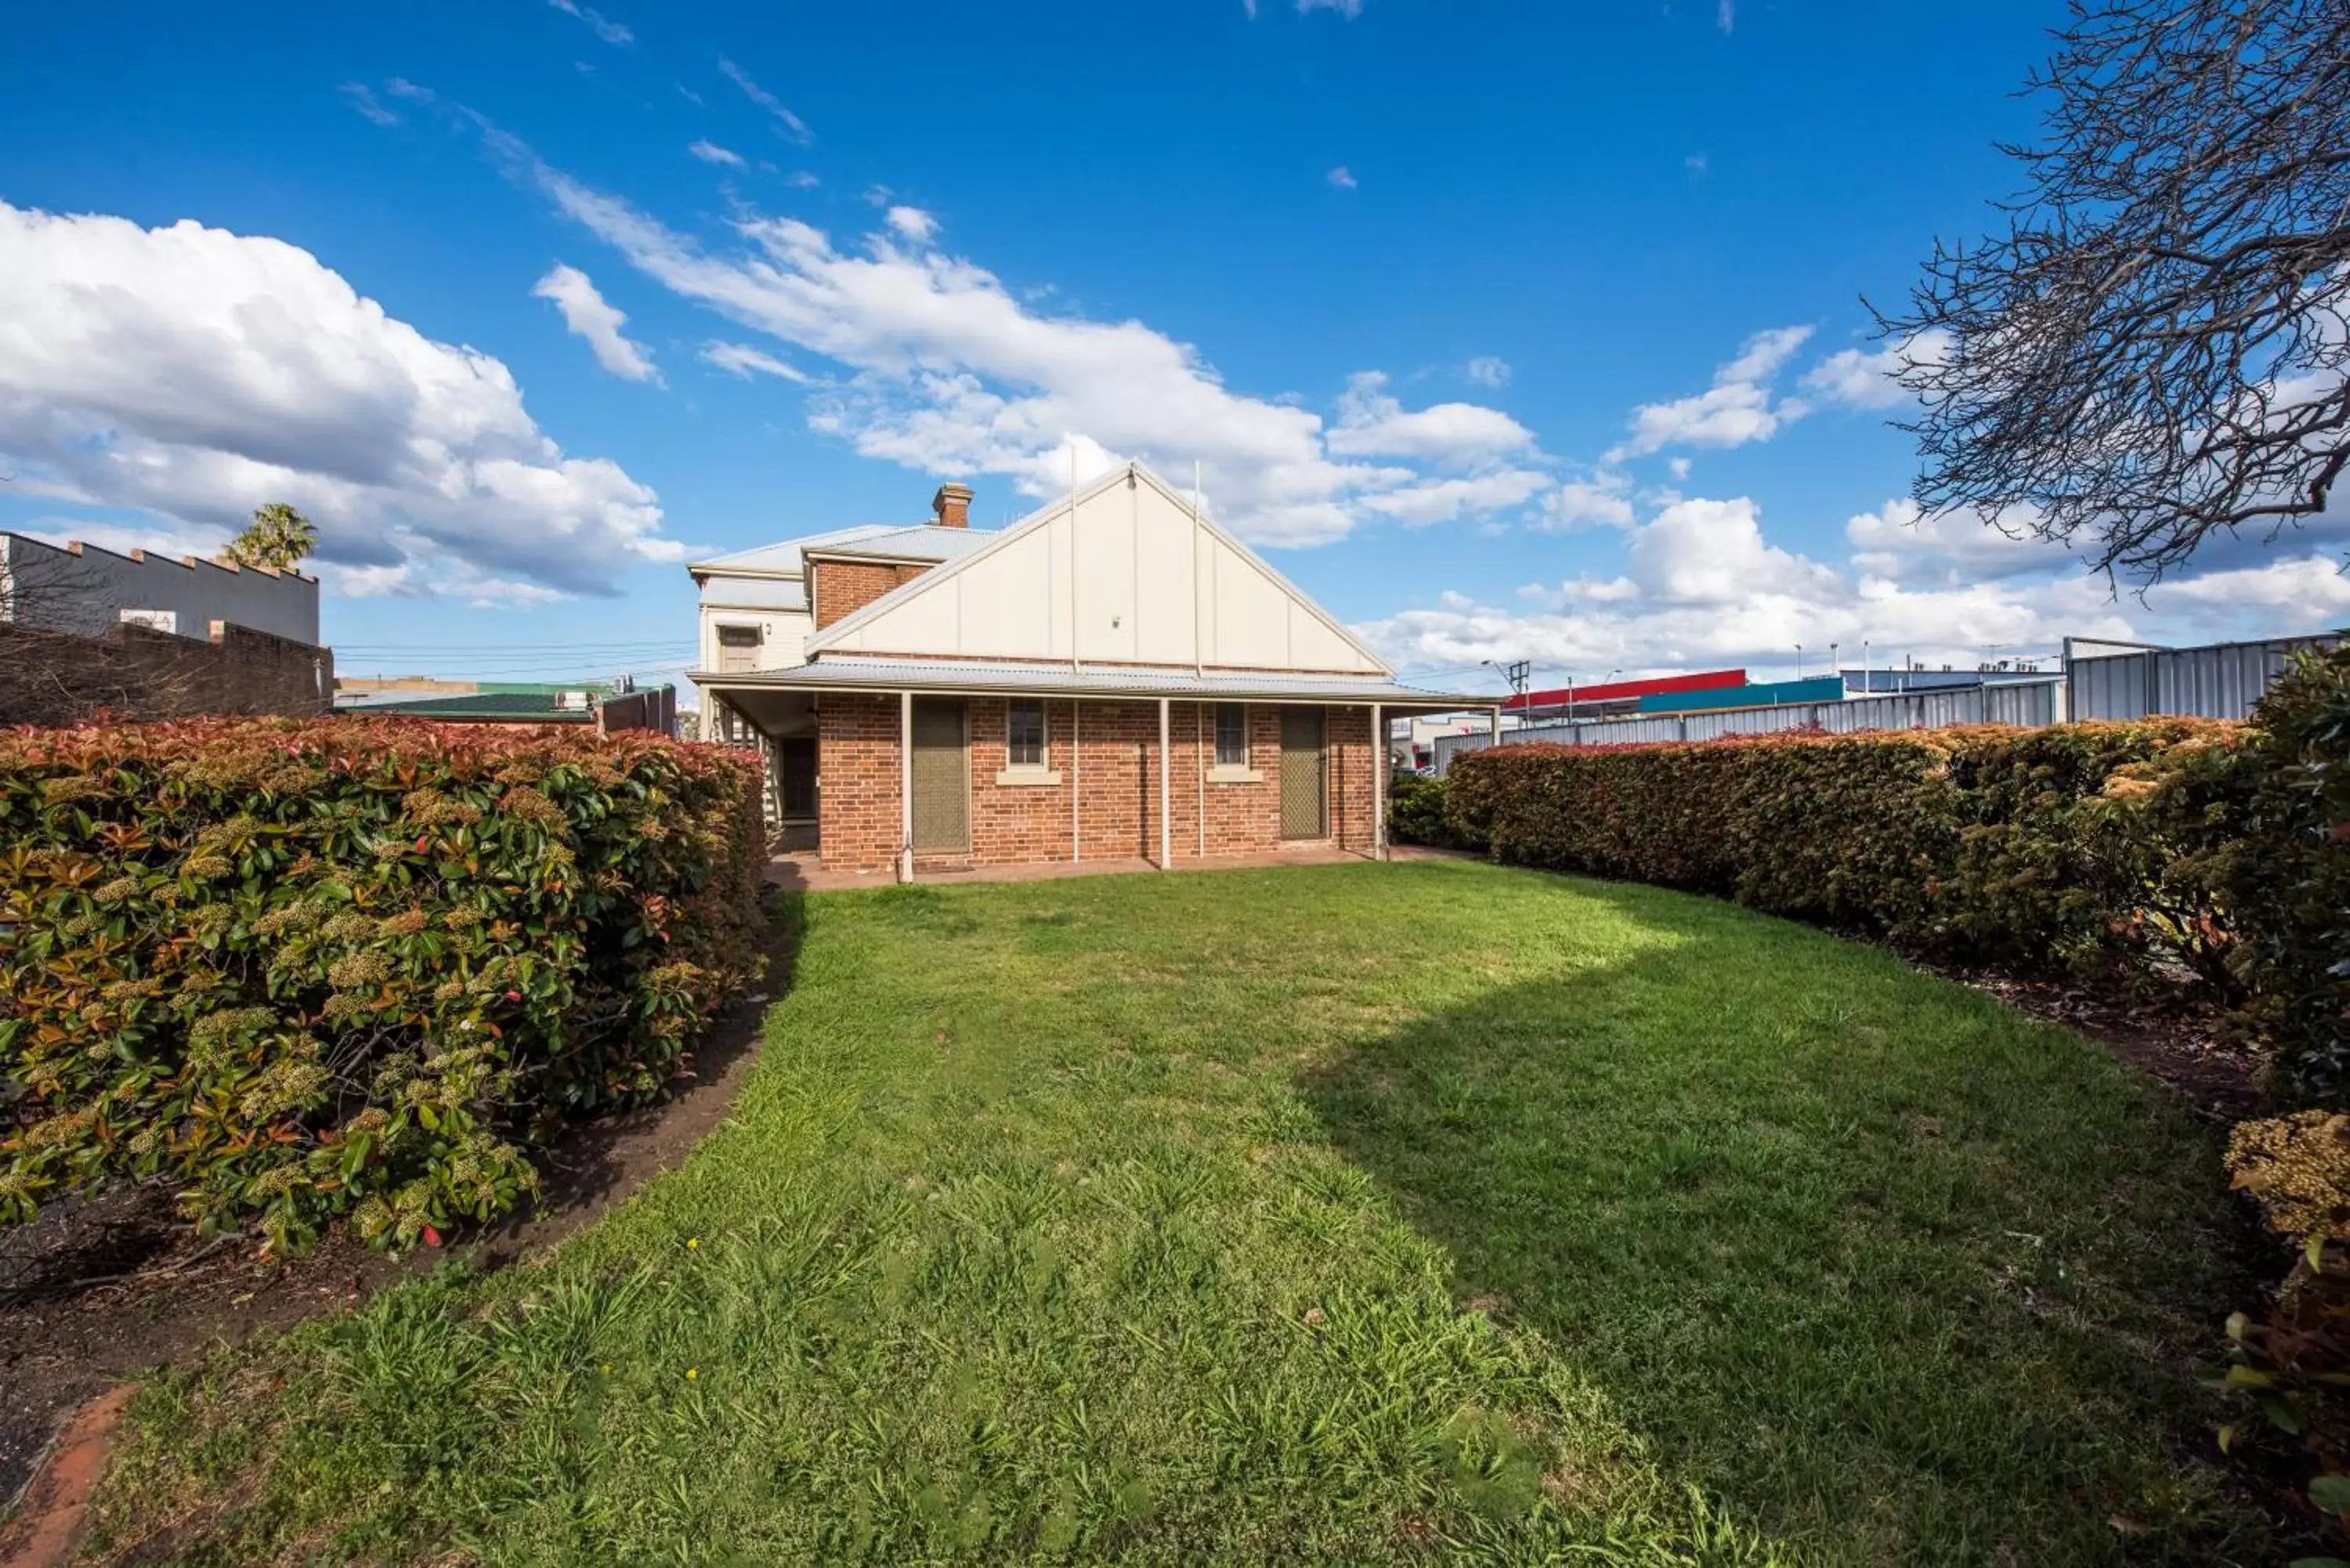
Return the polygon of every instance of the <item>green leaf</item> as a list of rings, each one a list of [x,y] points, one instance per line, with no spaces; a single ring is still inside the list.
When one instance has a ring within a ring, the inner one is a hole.
[[[2350,1475],[2324,1475],[2313,1480],[2308,1489],[2311,1499],[2319,1508],[2330,1513],[2350,1513]]]

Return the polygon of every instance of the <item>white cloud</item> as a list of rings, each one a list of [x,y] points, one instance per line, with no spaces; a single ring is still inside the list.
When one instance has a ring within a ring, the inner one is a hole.
[[[743,215],[733,224],[740,248],[713,253],[626,202],[545,165],[525,146],[475,118],[490,150],[649,277],[742,326],[845,367],[850,375],[809,402],[809,424],[860,452],[942,477],[1005,474],[1022,493],[1042,498],[1066,489],[1074,453],[1080,480],[1132,457],[1180,479],[1201,463],[1207,500],[1221,520],[1254,542],[1296,545],[1336,540],[1371,512],[1365,501],[1433,479],[1405,462],[1359,461],[1357,452],[1425,453],[1442,469],[1483,469],[1510,455],[1534,456],[1531,433],[1500,412],[1460,403],[1407,414],[1371,386],[1351,389],[1341,437],[1311,410],[1230,389],[1197,350],[1140,323],[1050,314],[970,260],[906,244],[887,229],[848,247],[799,220]],[[1401,511],[1472,502],[1505,485],[1395,503]]]
[[[1672,479],[1678,482],[1686,481],[1690,475],[1693,465],[1690,458],[1677,456],[1668,461],[1668,470]]]
[[[53,214],[0,204],[0,465],[14,470],[19,492],[82,505],[141,509],[206,538],[242,528],[255,506],[282,500],[304,510],[320,528],[319,562],[331,577],[357,569],[433,587],[468,575],[526,580],[564,591],[603,591],[631,565],[679,559],[653,493],[608,460],[568,457],[534,424],[507,367],[478,350],[431,341],[296,245],[183,223],[150,230],[119,217]]]
[[[2341,627],[2350,622],[2350,577],[2345,577],[2340,561],[2320,554],[2304,557],[2274,561],[2260,566],[2208,572],[2199,576],[2168,578],[2147,591],[2147,604],[2158,612],[2184,614],[2199,624],[2223,624],[2248,612],[2256,612],[2261,623],[2273,631],[2292,634]]]
[[[1512,378],[1512,368],[1506,360],[1497,356],[1478,356],[1468,360],[1461,369],[1462,377],[1476,384],[1495,389],[1506,386]]]
[[[1772,438],[1782,423],[1801,416],[1805,407],[1793,400],[1774,404],[1769,383],[1813,332],[1807,325],[1767,330],[1747,338],[1737,357],[1718,369],[1711,387],[1705,392],[1669,402],[1637,407],[1629,422],[1630,437],[1608,453],[1610,462],[1645,455],[1671,445],[1731,447]]]
[[[1542,528],[1551,531],[1567,531],[1596,524],[1615,527],[1629,527],[1634,520],[1630,479],[1615,470],[1600,469],[1586,478],[1565,480],[1544,498]]]
[[[810,382],[812,378],[784,361],[750,346],[726,341],[712,341],[702,350],[700,358],[709,364],[748,380],[755,372],[803,385]]]
[[[609,20],[592,8],[581,5],[577,0],[547,0],[551,6],[583,22],[604,42],[617,46],[627,46],[633,41],[632,32],[628,26]]]
[[[775,121],[780,133],[801,145],[813,144],[814,134],[802,119],[731,59],[721,58],[718,68],[736,84],[751,101],[768,113]]]
[[[1947,512],[1927,516],[1913,500],[1901,498],[1887,501],[1879,509],[1853,515],[1845,529],[1856,566],[1868,574],[1909,585],[1933,582],[1951,587],[1966,581],[1996,580],[2064,566],[2072,557],[2067,546],[2035,536],[2031,530],[2032,514],[2020,509],[1988,519],[1977,512]]]
[[[939,221],[931,213],[921,209],[904,204],[894,204],[888,208],[885,216],[889,226],[900,236],[917,245],[926,245],[933,240],[940,227]]]
[[[743,167],[745,161],[740,154],[706,140],[698,140],[688,146],[688,151],[693,157],[709,163],[738,168]]]
[[[806,190],[816,188],[821,182],[818,176],[809,171],[797,171],[785,177],[785,184],[795,189]]]
[[[1449,466],[1464,466],[1534,452],[1534,434],[1502,410],[1463,402],[1447,402],[1408,412],[1385,389],[1388,379],[1383,372],[1368,371],[1354,375],[1339,402],[1340,421],[1327,435],[1330,452],[1350,457],[1383,456],[1433,462]]]
[[[1363,0],[1296,0],[1296,10],[1301,16],[1318,10],[1329,10],[1350,21],[1359,16],[1363,7]]]
[[[1874,353],[1852,348],[1832,354],[1807,371],[1801,384],[1829,402],[1858,410],[1890,410],[1909,400],[1910,393],[1896,379],[1907,362],[1939,363],[1950,349],[1950,336],[1939,329],[1930,329],[1902,344],[1891,344]]]
[[[402,121],[398,114],[380,102],[367,86],[357,81],[345,84],[338,89],[359,113],[378,126],[390,128],[400,125]]]
[[[1742,497],[1673,500],[1627,535],[1624,573],[1519,588],[1520,607],[1440,600],[1438,607],[1403,612],[1355,628],[1406,668],[1433,669],[1523,657],[1592,679],[1611,669],[1642,671],[1743,664],[1763,675],[1784,672],[1801,642],[1814,659],[1837,641],[1846,663],[1856,663],[1865,639],[1879,662],[1911,654],[1927,662],[1971,666],[1984,656],[2054,652],[2065,634],[2128,638],[2138,635],[2100,582],[2082,576],[1913,587],[1863,570],[1846,570],[1769,543],[1755,502]]]
[[[629,380],[660,382],[660,376],[646,348],[621,334],[627,316],[608,303],[586,274],[567,265],[557,264],[533,287],[533,296],[554,302],[570,332],[587,341],[599,364],[614,374]]]
[[[1551,486],[1548,474],[1522,469],[1503,469],[1473,476],[1428,480],[1364,498],[1362,507],[1410,526],[1423,526],[1471,515],[1482,515],[1521,505]]]
[[[1733,31],[1735,21],[1735,0],[1718,0],[1716,17],[1718,29],[1726,35]]]
[[[1358,188],[1358,182],[1347,166],[1341,165],[1330,169],[1326,176],[1327,183],[1336,189],[1352,191]]]

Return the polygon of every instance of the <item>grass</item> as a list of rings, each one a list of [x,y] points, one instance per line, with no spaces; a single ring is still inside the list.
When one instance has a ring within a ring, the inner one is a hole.
[[[2076,1038],[1815,931],[1674,894],[1446,862],[879,891],[809,900],[796,975],[734,1114],[688,1162],[539,1263],[474,1280],[455,1270],[147,1388],[99,1505],[99,1553],[165,1561],[756,1562],[1007,1558],[1371,1563],[1448,1557],[1626,1564],[2218,1563],[2259,1558],[2266,1542],[2206,1460],[2209,1409],[2191,1373],[2236,1289],[2215,1147],[2164,1097]]]

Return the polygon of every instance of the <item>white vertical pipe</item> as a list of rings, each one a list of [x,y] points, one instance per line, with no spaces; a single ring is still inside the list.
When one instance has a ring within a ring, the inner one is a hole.
[[[1384,807],[1387,781],[1388,745],[1382,723],[1382,706],[1375,702],[1371,708],[1371,724],[1374,746],[1373,765],[1373,859],[1381,861],[1387,859],[1387,835],[1384,821]]]
[[[910,790],[911,768],[913,693],[901,691],[900,761],[901,839],[898,879],[901,884],[913,881],[913,848],[911,841],[913,813]]]
[[[1209,762],[1204,744],[1204,714],[1206,703],[1195,703],[1194,765],[1196,775],[1196,802],[1199,858],[1204,860],[1206,849],[1205,814],[1205,778]]]
[[[1171,797],[1169,751],[1170,707],[1169,699],[1162,697],[1159,701],[1159,770],[1160,801],[1159,869],[1169,869],[1171,862],[1171,826],[1169,811]]]
[[[1072,833],[1072,863],[1081,861],[1081,829],[1080,808],[1081,785],[1080,701],[1072,697],[1070,796]]]

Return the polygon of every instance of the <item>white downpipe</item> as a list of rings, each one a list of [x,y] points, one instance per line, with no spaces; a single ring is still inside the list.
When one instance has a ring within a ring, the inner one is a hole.
[[[1204,714],[1206,703],[1194,703],[1195,713],[1194,766],[1197,800],[1198,856],[1204,862],[1206,851],[1206,839],[1204,805],[1205,799],[1205,779],[1209,760],[1204,748]]]
[[[1070,796],[1072,836],[1072,864],[1081,862],[1081,821],[1080,817],[1081,774],[1080,719],[1081,700],[1073,697],[1071,726],[1071,777]]]
[[[1371,725],[1374,747],[1373,763],[1373,859],[1382,861],[1388,858],[1384,812],[1389,747],[1382,722],[1382,706],[1375,702],[1371,708]]]
[[[1164,870],[1171,867],[1170,778],[1169,752],[1170,711],[1170,700],[1163,697],[1159,700],[1159,811],[1160,820],[1159,868]]]
[[[900,763],[901,839],[898,880],[902,884],[913,882],[913,856],[912,841],[913,810],[910,793],[911,767],[913,693],[901,691]]]

